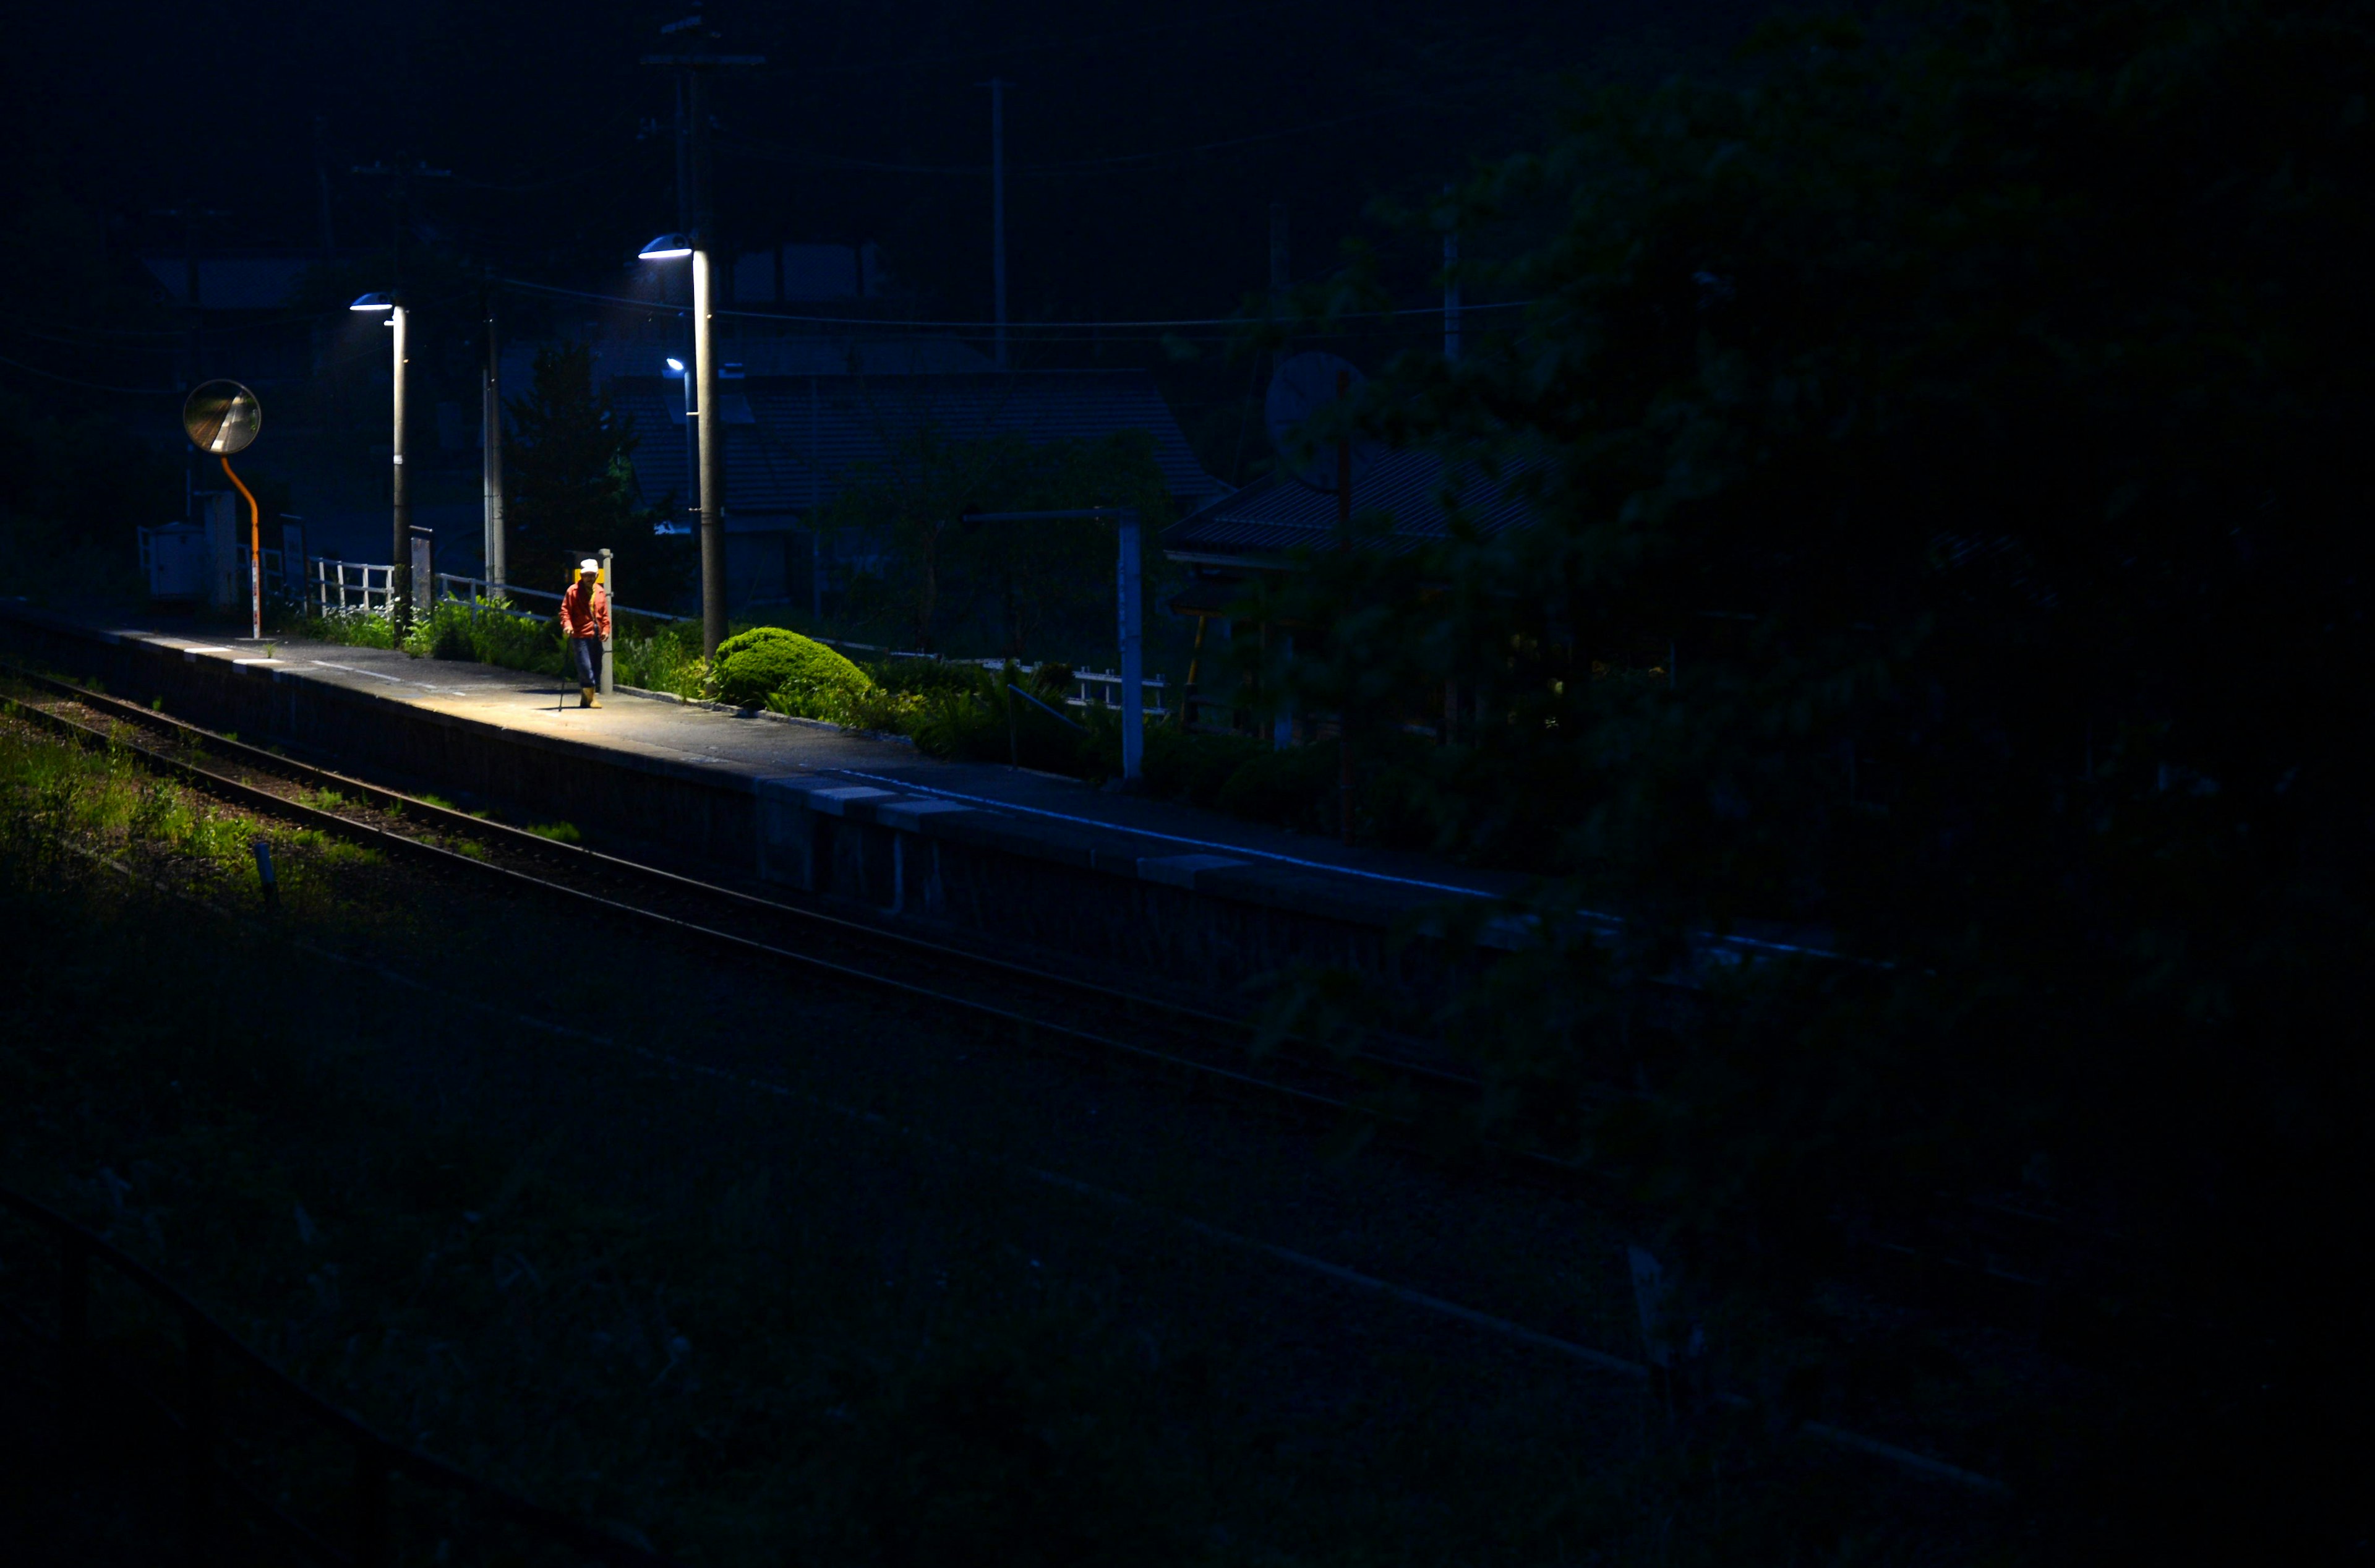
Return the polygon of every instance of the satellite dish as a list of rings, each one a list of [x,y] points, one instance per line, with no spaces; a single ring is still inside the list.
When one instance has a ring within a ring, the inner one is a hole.
[[[1275,371],[1265,396],[1265,422],[1273,445],[1289,472],[1308,489],[1333,494],[1338,486],[1339,454],[1335,442],[1315,442],[1303,436],[1303,428],[1312,417],[1357,391],[1365,379],[1347,360],[1323,351],[1304,351],[1286,360]],[[1383,449],[1378,442],[1356,439],[1353,443],[1352,470],[1355,488],[1374,466]]]
[[[195,387],[187,396],[183,410],[183,424],[190,441],[204,453],[225,457],[245,450],[261,431],[261,407],[255,394],[240,383],[228,380],[213,380]]]

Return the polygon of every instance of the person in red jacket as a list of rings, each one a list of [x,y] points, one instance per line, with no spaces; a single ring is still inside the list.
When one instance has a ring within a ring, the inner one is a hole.
[[[581,686],[581,708],[601,708],[597,693],[603,644],[611,634],[611,619],[608,593],[598,581],[599,563],[594,559],[581,560],[577,581],[564,592],[561,601],[560,621],[569,649],[570,666],[575,671]]]

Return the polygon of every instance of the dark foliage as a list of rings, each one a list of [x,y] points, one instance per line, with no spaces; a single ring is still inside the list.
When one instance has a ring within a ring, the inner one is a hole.
[[[653,521],[667,510],[644,508],[636,493],[629,459],[638,442],[632,419],[615,410],[607,393],[594,392],[590,351],[581,345],[538,352],[532,386],[525,395],[507,400],[514,432],[506,452],[511,580],[523,585],[557,593],[573,579],[577,560],[607,546],[614,551],[614,569],[639,606],[667,608],[690,590],[696,556],[688,538],[654,535]]]
[[[2354,1288],[2375,1238],[2357,1171],[2370,1085],[2357,1025],[2373,947],[2360,674],[2368,666],[2370,303],[2355,267],[2370,242],[2368,6],[2032,3],[1940,7],[1908,41],[1884,49],[1845,24],[1771,32],[1753,86],[1596,97],[1559,147],[1480,175],[1459,197],[1471,215],[1528,215],[1554,230],[1510,275],[1537,301],[1521,331],[1458,364],[1408,360],[1366,417],[1399,440],[1436,442],[1529,475],[1542,525],[1404,559],[1320,559],[1283,612],[1334,630],[1268,677],[1377,729],[1451,685],[1459,713],[1424,805],[1447,834],[1568,878],[1548,904],[1586,897],[1629,917],[1630,946],[1557,940],[1512,966],[1455,1021],[1501,1086],[1495,1131],[1579,1152],[1652,1199],[1707,1310],[1729,1314],[1731,1374],[1802,1409],[1844,1397],[1844,1372],[1808,1349],[1814,1289],[1868,1239],[1967,1232],[1975,1205],[2010,1201],[2050,1214],[2064,1237],[2053,1346],[2108,1373],[2117,1391],[1992,1437],[1998,1463],[2080,1527],[2327,1539],[2316,1499],[2345,1461],[2323,1433],[2370,1389]],[[1690,932],[1756,923],[1850,956],[1715,973],[1686,1001],[1648,977],[1690,973]]]
[[[100,416],[48,410],[31,398],[0,392],[0,469],[8,478],[0,490],[0,560],[6,560],[20,585],[47,568],[94,573],[110,568],[128,575],[134,560],[134,527],[179,521],[183,509],[182,476],[175,459]]]
[[[1123,431],[1099,442],[1058,441],[1035,445],[1014,434],[963,442],[928,426],[902,442],[892,458],[864,466],[825,511],[823,524],[878,564],[850,587],[853,611],[878,619],[897,637],[928,652],[954,638],[997,648],[1001,657],[1024,658],[1049,646],[1098,647],[1111,643],[1115,525],[1104,519],[1049,519],[1021,523],[963,523],[963,513],[1077,509],[1134,504],[1145,531],[1147,593],[1153,595],[1165,570],[1151,541],[1169,517],[1169,501],[1150,435]]]

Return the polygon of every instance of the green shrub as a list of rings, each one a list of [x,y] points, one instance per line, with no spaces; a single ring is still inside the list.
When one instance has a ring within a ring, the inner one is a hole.
[[[894,735],[909,735],[916,713],[925,699],[914,693],[892,691],[870,685],[862,689],[829,688],[771,694],[767,703],[774,711],[822,720],[852,729]]]
[[[985,692],[942,690],[922,695],[911,721],[910,732],[919,750],[942,758],[981,760],[1007,760],[1009,749],[1005,706]]]
[[[412,656],[479,662],[548,675],[560,674],[564,660],[557,626],[513,613],[504,599],[482,599],[474,613],[471,606],[449,600],[437,603],[410,627],[404,650]]]
[[[391,621],[384,611],[355,606],[332,607],[316,614],[307,614],[298,620],[293,629],[295,635],[313,641],[343,645],[391,649],[395,646]]]
[[[874,683],[890,691],[919,695],[948,692],[975,694],[987,698],[994,694],[997,686],[993,673],[973,663],[952,663],[940,658],[889,658],[868,663],[862,667]]]
[[[691,698],[706,697],[711,666],[702,654],[700,624],[696,619],[659,624],[646,635],[634,635],[621,623],[613,643],[614,678],[620,685]]]
[[[841,654],[810,639],[780,628],[758,627],[727,639],[719,647],[715,663],[719,699],[744,707],[764,706],[770,695],[780,692],[796,699],[835,691],[857,692],[871,684],[866,673]]]
[[[1337,747],[1332,743],[1294,747],[1281,751],[1258,750],[1229,773],[1214,799],[1219,809],[1241,818],[1311,831],[1329,831],[1335,827],[1340,760]]]
[[[1235,771],[1269,750],[1267,743],[1250,735],[1215,735],[1188,733],[1166,725],[1148,726],[1143,772],[1151,794],[1178,797],[1195,806],[1210,808],[1216,804],[1228,779]]]

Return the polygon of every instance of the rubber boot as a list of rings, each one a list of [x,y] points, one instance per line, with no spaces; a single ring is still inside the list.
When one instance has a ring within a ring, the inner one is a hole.
[[[585,685],[581,690],[580,709],[598,707],[594,687]]]

